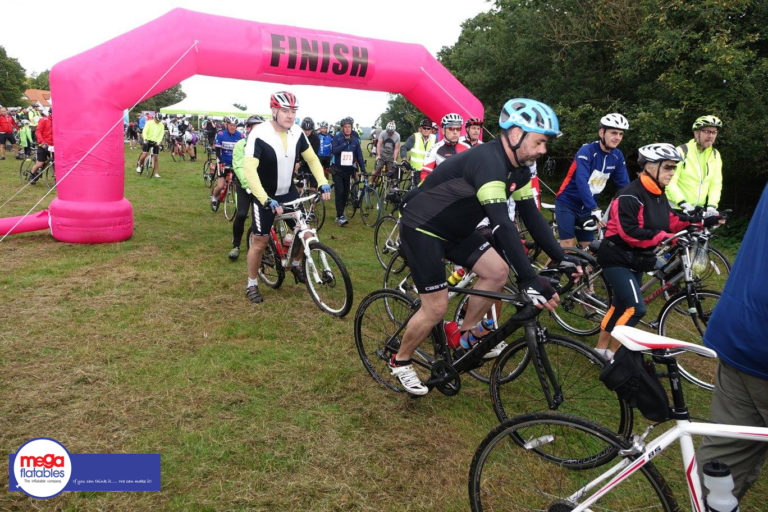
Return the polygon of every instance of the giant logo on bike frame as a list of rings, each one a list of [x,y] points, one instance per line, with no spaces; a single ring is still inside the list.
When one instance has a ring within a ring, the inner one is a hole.
[[[370,61],[370,49],[364,42],[348,38],[341,39],[326,37],[322,39],[314,39],[270,32],[265,33],[269,40],[264,42],[268,50],[264,52],[265,67],[278,69],[284,72],[288,70],[297,71],[301,74],[311,75],[319,73],[360,78],[366,78]]]

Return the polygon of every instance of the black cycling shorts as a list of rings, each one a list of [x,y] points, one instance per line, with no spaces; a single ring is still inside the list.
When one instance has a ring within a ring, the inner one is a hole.
[[[48,148],[41,145],[37,147],[37,152],[36,150],[37,157],[37,161],[40,162],[46,162],[49,158],[49,152]]]
[[[472,268],[485,251],[492,248],[491,244],[477,231],[472,232],[468,237],[457,243],[441,239],[402,225],[400,229],[401,247],[404,252],[415,285],[419,293],[431,293],[447,288],[446,273],[443,257],[468,269]]]
[[[258,236],[263,236],[268,235],[274,222],[275,214],[271,209],[264,206],[256,199],[253,204],[252,213],[252,225],[251,233]],[[278,196],[274,198],[281,204],[298,198],[299,195],[295,187],[291,187],[288,193],[282,196]],[[295,222],[287,222],[292,228]]]
[[[152,141],[147,141],[143,143],[142,148],[142,152],[149,152],[149,148],[151,147],[155,148],[154,153],[157,154],[157,143],[156,143]]]
[[[13,133],[2,132],[1,134],[0,132],[0,144],[6,144],[6,142],[10,143],[11,145],[16,144],[16,140]]]
[[[226,178],[228,173],[232,172],[232,167],[230,166],[224,165],[220,165],[217,174],[218,178]]]

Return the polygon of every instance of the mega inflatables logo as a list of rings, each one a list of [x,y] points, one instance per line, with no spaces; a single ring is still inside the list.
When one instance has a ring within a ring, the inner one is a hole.
[[[15,478],[18,489],[35,498],[49,498],[62,492],[69,482],[72,472],[72,465],[70,455],[64,446],[52,439],[46,438],[37,438],[27,442],[19,449],[15,455],[11,469]]]
[[[335,75],[361,78],[365,77],[368,70],[369,60],[369,52],[368,47],[361,43],[355,44],[351,41],[341,40],[322,40],[275,33],[270,33],[269,67],[313,73],[327,73]]]

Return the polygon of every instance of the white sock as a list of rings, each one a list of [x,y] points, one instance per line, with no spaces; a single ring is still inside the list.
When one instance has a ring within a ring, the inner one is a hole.
[[[249,276],[247,287],[256,286],[258,286],[258,279],[256,278],[250,278]]]
[[[609,349],[604,349],[596,348],[595,351],[605,359],[608,361],[612,361],[614,356],[614,352]]]
[[[300,262],[298,261],[293,260],[292,262],[292,266],[294,267],[298,267],[300,266]]]

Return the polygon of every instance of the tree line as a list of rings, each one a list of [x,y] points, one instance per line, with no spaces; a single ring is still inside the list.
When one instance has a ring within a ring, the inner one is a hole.
[[[764,140],[768,129],[768,42],[765,33],[768,22],[768,2],[755,0],[581,0],[495,0],[488,11],[464,22],[459,40],[451,47],[444,47],[437,56],[444,66],[481,100],[485,108],[486,127],[495,132],[499,109],[506,99],[519,96],[536,98],[551,105],[559,115],[563,136],[550,146],[550,154],[557,158],[562,173],[581,144],[595,140],[600,116],[613,111],[626,115],[631,125],[621,146],[630,166],[634,164],[638,147],[653,142],[685,143],[692,138],[691,124],[699,115],[714,114],[725,122],[715,146],[721,152],[724,164],[724,187],[721,205],[746,215],[752,211],[768,178],[768,146]],[[393,96],[381,120],[396,119],[399,131],[415,129],[421,114],[401,96]]]

